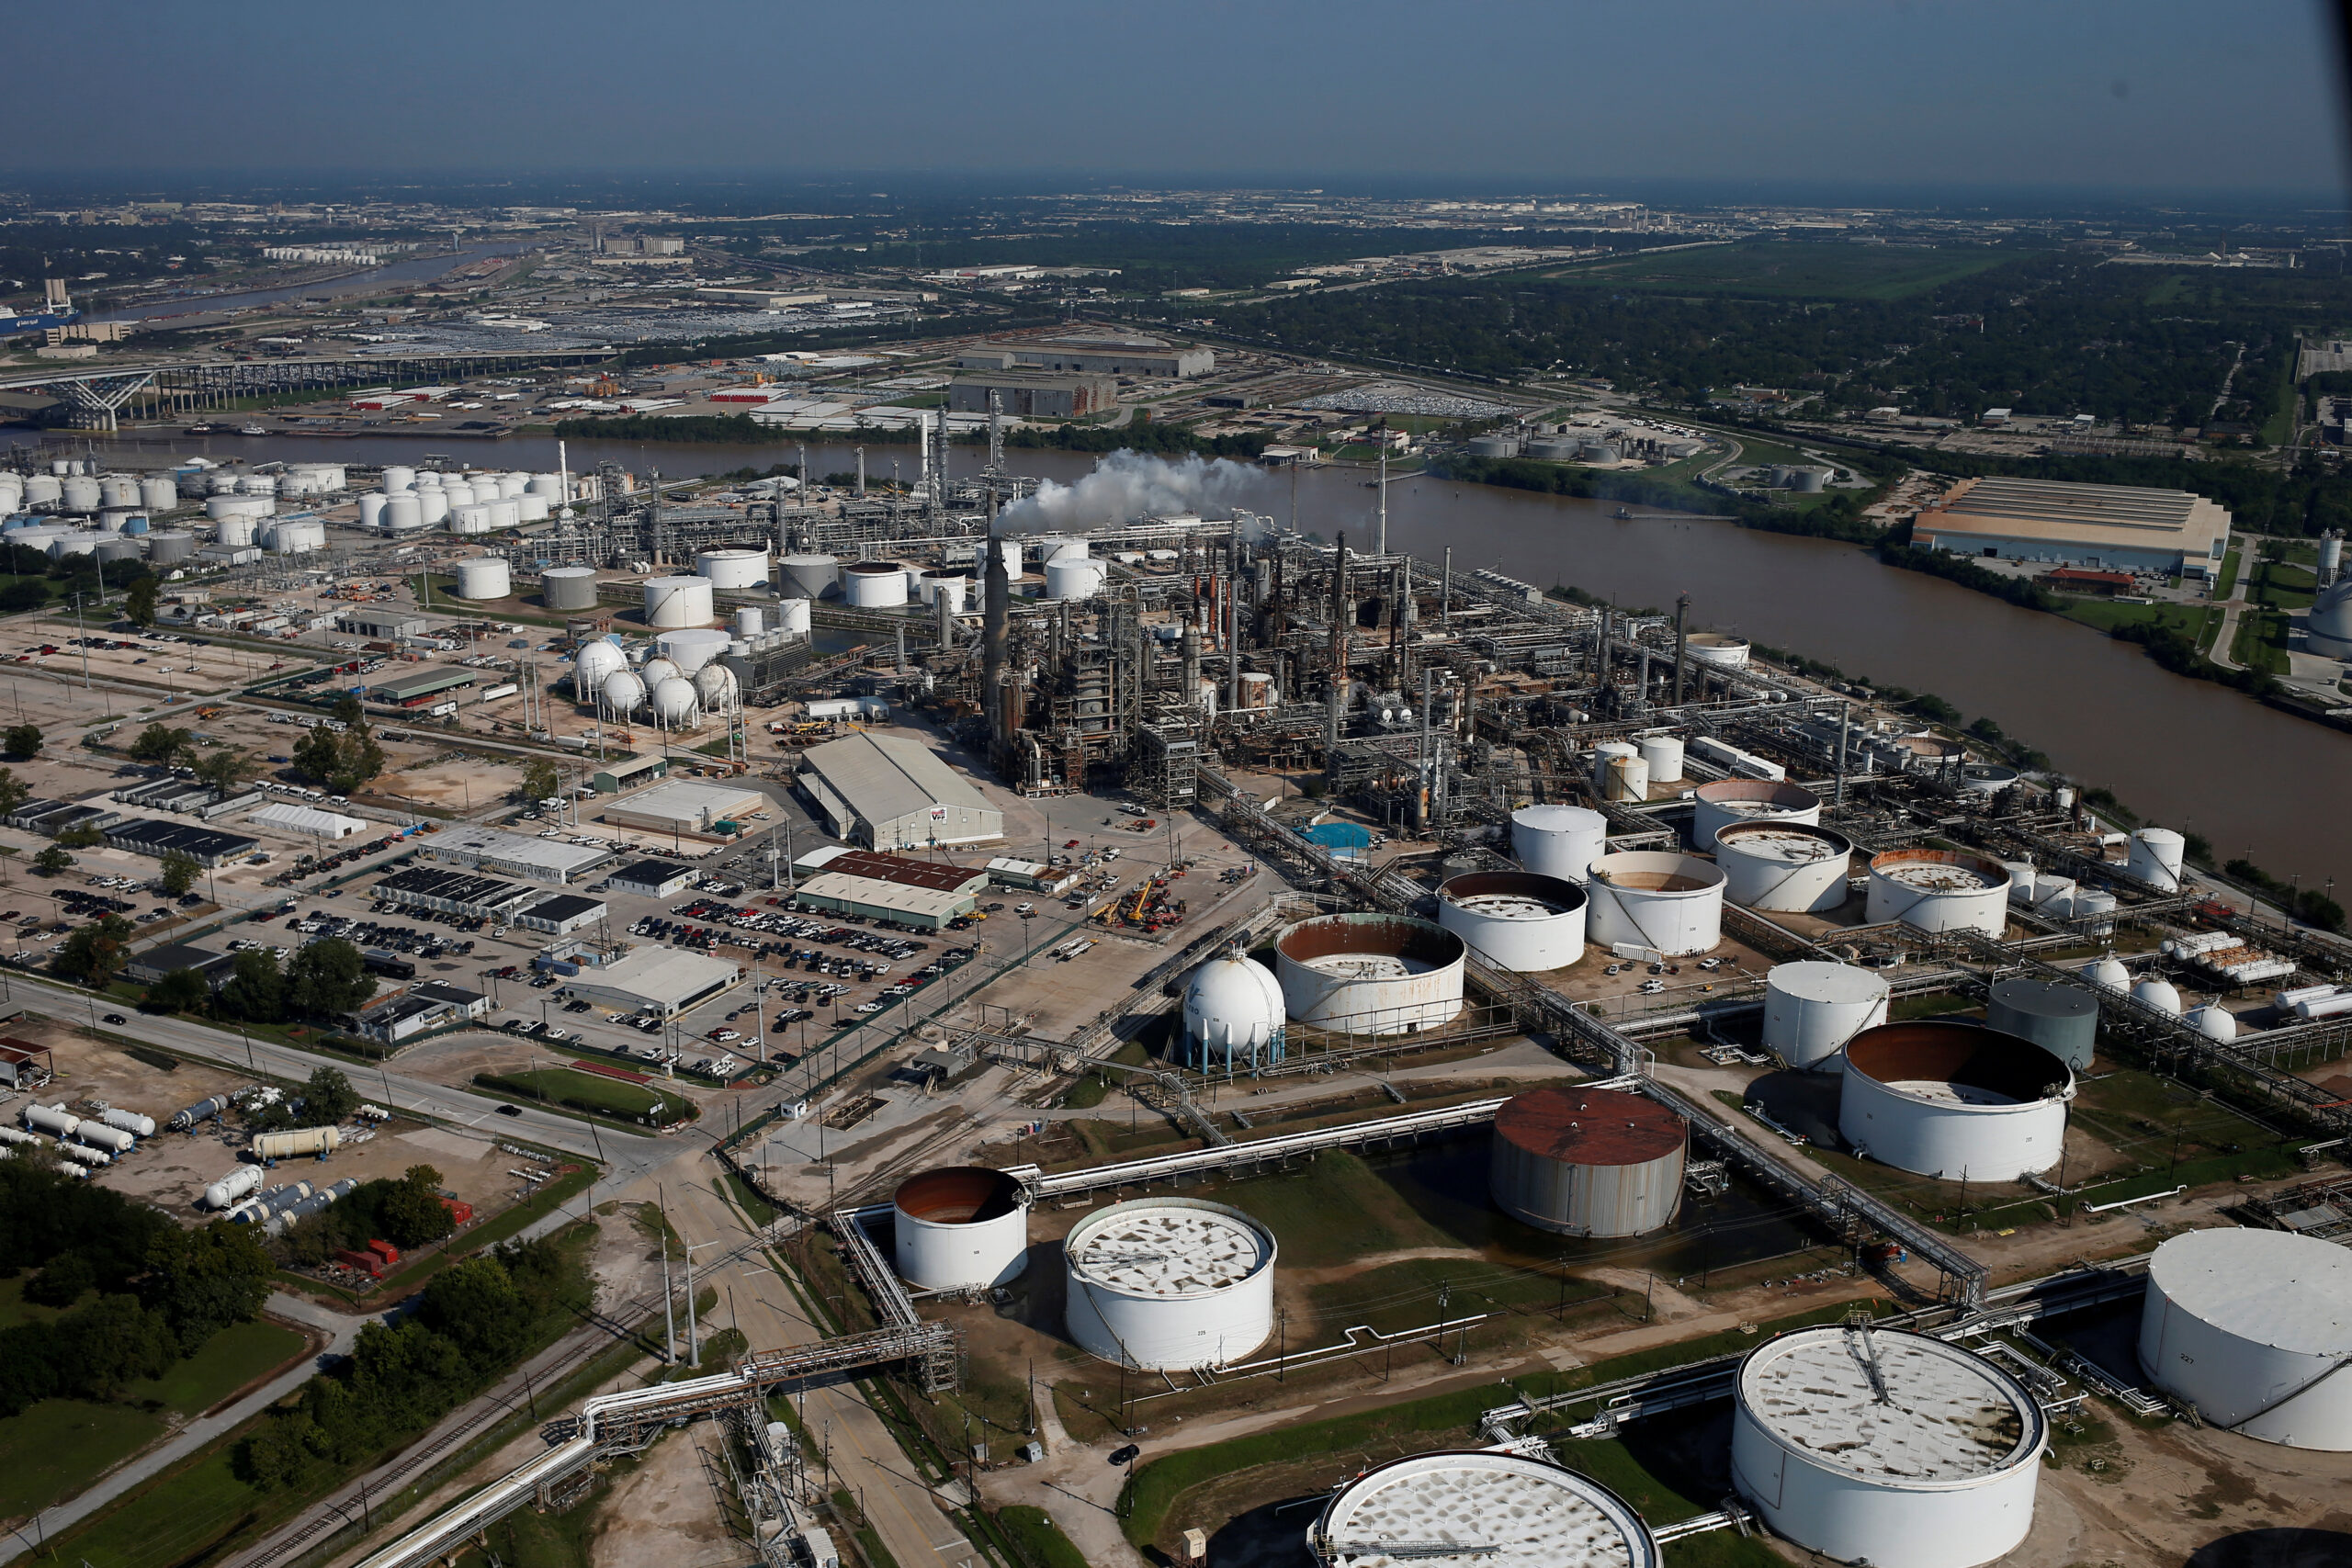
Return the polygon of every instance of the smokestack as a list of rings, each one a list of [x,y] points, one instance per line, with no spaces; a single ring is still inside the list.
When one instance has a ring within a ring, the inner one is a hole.
[[[1181,634],[1182,700],[1186,705],[1198,705],[1202,675],[1202,636],[1196,626],[1185,625]]]
[[[1687,592],[1679,594],[1676,604],[1676,650],[1674,666],[1672,705],[1679,707],[1685,701],[1685,677],[1687,655],[1687,613],[1691,600]]]
[[[1001,682],[1006,661],[1009,611],[1009,580],[996,530],[998,503],[992,489],[988,499],[988,520],[984,546],[987,555],[983,571],[983,707],[994,740],[1005,739],[1009,728],[1001,712]]]

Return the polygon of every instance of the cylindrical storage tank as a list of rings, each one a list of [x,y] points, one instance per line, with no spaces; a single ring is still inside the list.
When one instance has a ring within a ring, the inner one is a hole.
[[[61,1137],[72,1134],[80,1124],[81,1119],[65,1110],[62,1102],[55,1106],[28,1105],[21,1113],[21,1119],[28,1129]]]
[[[259,1166],[241,1166],[205,1189],[202,1199],[204,1206],[217,1211],[225,1210],[260,1188],[265,1178]]]
[[[1245,671],[1240,678],[1240,707],[1243,711],[1270,709],[1276,705],[1276,690],[1272,674],[1255,671]]]
[[[96,1120],[83,1119],[73,1135],[85,1145],[105,1150],[111,1154],[121,1154],[135,1146],[136,1139],[129,1131],[109,1126]]]
[[[1855,965],[1825,961],[1799,961],[1775,964],[1767,974],[1762,1043],[1792,1066],[1804,1070],[1826,1070],[1838,1066],[1838,1055],[1857,1033],[1886,1022],[1891,987],[1882,976]]]
[[[496,476],[497,495],[502,499],[517,499],[526,492],[529,480],[529,474],[522,472],[512,472]]]
[[[362,493],[358,499],[360,525],[364,527],[379,530],[385,525],[385,513],[390,498],[379,492],[369,491]]]
[[[654,686],[650,694],[650,707],[657,720],[665,725],[674,726],[687,722],[696,715],[697,698],[693,683],[681,677],[671,677],[662,680]]]
[[[1572,964],[1584,955],[1588,897],[1581,884],[1522,871],[1470,873],[1446,880],[1438,890],[1439,925],[1457,935],[1479,960],[1512,973],[1547,972]]]
[[[780,564],[779,585],[783,596],[805,599],[819,599],[837,585],[839,579],[839,563],[836,557],[823,554],[795,554],[784,557]]]
[[[2037,873],[2031,862],[2020,860],[2004,860],[2001,863],[2010,875],[2010,900],[2012,904],[2030,904]]]
[[[1497,1111],[1490,1145],[1490,1192],[1498,1207],[1523,1223],[1563,1235],[1623,1238],[1656,1231],[1672,1222],[1681,1201],[1688,1129],[1680,1116],[1639,1093],[1563,1086],[1544,1088],[1514,1097]]]
[[[1791,472],[1788,488],[1798,493],[1820,493],[1824,491],[1828,471],[1815,468],[1797,468]]]
[[[519,503],[512,499],[499,499],[481,502],[488,515],[491,531],[502,531],[518,526],[521,520]]]
[[[1354,1035],[1390,1035],[1439,1027],[1453,1020],[1463,1010],[1465,944],[1442,925],[1415,918],[1360,912],[1324,916],[1295,923],[1279,933],[1275,941],[1276,970],[1290,1021]]]
[[[1591,782],[1597,789],[1606,789],[1613,765],[1622,761],[1639,759],[1638,748],[1627,742],[1611,740],[1599,743],[1593,749]]]
[[[51,476],[37,474],[26,478],[23,492],[23,504],[31,507],[57,505],[62,500],[62,489],[61,480]]]
[[[332,1152],[339,1146],[339,1132],[334,1125],[254,1135],[248,1150],[254,1157],[266,1161]]]
[[[908,575],[905,568],[888,562],[860,561],[844,568],[842,578],[842,602],[854,607],[883,608],[904,605],[908,601]]]
[[[1606,852],[1607,819],[1601,813],[1584,807],[1563,805],[1539,805],[1518,809],[1511,817],[1511,846],[1514,854],[1528,872],[1585,883],[1592,862]]]
[[[1166,1196],[1116,1204],[1083,1218],[1065,1240],[1066,1326],[1078,1345],[1103,1360],[1142,1371],[1227,1366],[1248,1359],[1273,1332],[1273,1276],[1278,1247],[1271,1231],[1239,1210],[1197,1200]]]
[[[526,486],[525,494],[550,501],[561,501],[561,475],[557,473],[543,473],[532,475]]]
[[[1689,658],[1697,663],[1720,668],[1743,668],[1749,662],[1750,644],[1745,639],[1726,634],[1709,632],[1695,632],[1688,635],[1684,644]]]
[[[158,1128],[153,1118],[142,1114],[118,1108],[111,1108],[104,1112],[101,1119],[107,1126],[120,1130],[139,1138],[153,1136]]]
[[[1899,920],[1927,933],[1971,930],[1996,939],[2006,931],[2010,875],[2000,861],[1962,852],[1905,848],[1878,854],[1870,863],[1866,919],[1871,925]]]
[[[1649,783],[1657,784],[1679,781],[1683,776],[1685,744],[1679,737],[1662,735],[1643,737],[1637,743],[1642,760],[1647,768]]]
[[[254,474],[243,477],[238,480],[238,493],[243,495],[267,497],[275,497],[280,492],[277,476]]]
[[[53,558],[62,559],[69,556],[95,554],[98,536],[85,532],[73,532],[57,538],[49,546],[49,552]]]
[[[141,504],[138,482],[135,479],[121,475],[107,475],[101,478],[99,483],[100,507],[108,510],[134,510]]]
[[[958,575],[930,580],[929,590],[933,603],[936,604],[944,601],[946,615],[955,615],[966,613],[973,584],[968,578]]]
[[[79,1142],[61,1140],[55,1147],[61,1157],[77,1164],[96,1168],[111,1164],[113,1156],[110,1153]],[[84,1131],[90,1131],[86,1125]]]
[[[2048,1417],[2030,1390],[1987,1359],[1928,1336],[1892,1329],[1824,1325],[1784,1333],[1750,1353],[1736,1375],[1731,1461],[1734,1485],[1776,1535],[1824,1558],[1883,1568],[1974,1568],[2005,1556],[2023,1541],[2031,1525],[2042,1453],[2049,1440]]]
[[[1647,764],[1639,755],[1613,756],[1608,761],[1600,786],[1604,798],[1612,801],[1645,801],[1648,798],[1649,778]]]
[[[1961,788],[1967,793],[1988,795],[1994,795],[2016,784],[2021,776],[2018,770],[2001,764],[1973,761],[1964,765],[1962,771]]]
[[[437,488],[420,487],[413,498],[396,497],[388,504],[388,515],[396,518],[392,525],[396,528],[403,525],[397,520],[401,514],[400,502],[406,499],[413,499],[417,508],[418,526],[435,526],[448,524],[452,512],[452,504],[444,491]]]
[[[1314,1562],[1387,1568],[1400,1559],[1430,1561],[1439,1568],[1476,1564],[1489,1568],[1657,1568],[1662,1557],[1655,1537],[1634,1508],[1600,1483],[1555,1464],[1510,1452],[1483,1450],[1423,1452],[1377,1465],[1359,1475],[1331,1496],[1308,1540]],[[1408,1557],[1374,1551],[1374,1542],[1425,1542]],[[1442,1553],[1436,1546],[1466,1537],[1477,1543],[1475,1550]]]
[[[448,531],[460,536],[479,536],[492,531],[491,511],[487,504],[477,502],[462,502],[451,505],[448,514]]]
[[[2138,1346],[2141,1367],[2158,1388],[2193,1404],[2206,1424],[2280,1446],[2332,1451],[2352,1450],[2352,1252],[2315,1236],[2251,1227],[2193,1230],[2162,1242],[2150,1261]]]
[[[308,553],[322,550],[325,547],[325,535],[323,523],[304,519],[279,523],[271,530],[269,547],[277,554]]]
[[[2107,936],[2112,934],[2114,915],[2119,906],[2117,896],[2104,889],[2077,890],[2071,909],[2071,917],[2078,930],[2094,936]]]
[[[395,533],[413,531],[426,526],[420,497],[413,493],[401,493],[387,498],[381,518],[381,525],[387,532]]]
[[[749,639],[763,635],[767,627],[766,623],[767,612],[763,608],[755,606],[737,608],[732,617],[730,630],[735,639]]]
[[[473,486],[461,482],[445,480],[440,489],[452,512],[460,507],[482,504],[482,499]]]
[[[662,634],[654,639],[661,655],[675,666],[678,674],[691,678],[725,651],[730,639],[728,633],[715,629],[690,629]]]
[[[505,598],[513,592],[510,565],[503,557],[480,557],[458,561],[456,570],[456,595],[461,599],[481,601]]]
[[[583,566],[548,567],[541,574],[540,586],[543,603],[548,609],[566,611],[594,610],[598,601],[597,578],[594,569]]]
[[[2164,979],[2152,976],[2139,981],[2132,987],[2131,994],[2133,999],[2156,1011],[2173,1017],[2179,1017],[2183,1009],[2178,989]]]
[[[734,705],[739,691],[737,677],[732,670],[724,662],[713,661],[704,665],[691,679],[698,705],[703,712],[720,714],[727,712]]]
[[[2093,1059],[2098,1023],[2098,1006],[2095,996],[2079,987],[2020,974],[1995,982],[1989,991],[1986,1022],[1989,1028],[2032,1041],[2077,1072],[2088,1068]]]
[[[93,553],[102,565],[138,558],[141,552],[137,539],[117,536],[98,538],[93,547]]]
[[[244,498],[233,497],[213,497],[207,500],[205,506],[207,517],[224,525],[232,523],[242,523],[249,543],[252,531],[253,508],[259,503]]]
[[[1726,878],[1726,897],[1743,908],[1779,912],[1824,912],[1840,908],[1849,897],[1847,884],[1853,845],[1844,835],[1816,825],[1774,821],[1732,823],[1716,830],[1715,857]]]
[[[936,1169],[910,1179],[897,1188],[893,1206],[895,1266],[900,1278],[922,1290],[948,1291],[992,1288],[1019,1278],[1026,1267],[1028,1206],[1020,1182],[1000,1171],[977,1166]]]
[[[595,638],[582,644],[575,653],[572,671],[574,692],[584,702],[599,691],[610,675],[626,668],[626,657],[617,646],[604,638]]]
[[[1589,937],[1595,944],[1613,948],[1623,944],[1668,957],[1707,953],[1721,942],[1721,915],[1726,879],[1723,869],[1707,861],[1669,852],[1634,852],[1608,853],[1593,863],[1588,886],[1591,899]]]
[[[1084,557],[1065,556],[1046,563],[1046,598],[1057,600],[1080,600],[1092,597],[1100,592],[1108,573],[1104,563]]]
[[[1034,541],[1041,568],[1057,559],[1088,558],[1091,553],[1089,542],[1084,537],[1062,536],[1039,536]]]
[[[124,534],[133,536],[145,536],[150,532],[151,526],[150,519],[145,514],[134,514],[124,519],[122,526]]]
[[[149,476],[140,482],[138,504],[153,512],[167,512],[176,508],[179,503],[176,483],[167,476]]]
[[[2186,841],[2183,834],[2165,828],[2149,827],[2136,829],[2128,844],[2128,874],[2165,892],[2177,892],[2180,888]]]
[[[2006,1182],[2051,1168],[2060,1160],[2074,1074],[2057,1056],[2030,1041],[1971,1023],[1928,1020],[1882,1025],[1855,1035],[1846,1045],[1839,1108],[1839,1134],[1850,1146],[1883,1165],[1948,1181]]]
[[[1248,1069],[1281,1060],[1284,1055],[1286,1010],[1282,987],[1270,970],[1236,950],[1213,957],[1194,970],[1183,998],[1184,1057],[1203,1073]]]
[[[61,498],[63,509],[73,512],[88,512],[96,510],[102,502],[102,489],[96,479],[74,474],[62,480]]]
[[[647,579],[642,585],[644,620],[655,627],[676,628],[705,626],[715,617],[711,581],[699,576],[670,576]]]
[[[616,718],[624,719],[644,701],[647,694],[644,683],[637,674],[625,669],[614,671],[600,686],[604,699]]]
[[[417,474],[411,466],[390,465],[382,469],[380,489],[387,495],[413,491],[417,484]]]
[[[779,602],[775,608],[775,631],[787,635],[806,637],[810,634],[811,619],[809,600],[804,599],[786,599]]]
[[[529,524],[547,520],[551,515],[551,508],[547,497],[526,494],[513,499],[519,524]]]
[[[725,590],[765,589],[770,580],[769,556],[765,550],[726,548],[700,551],[696,557],[695,573],[707,579],[715,589]]]
[[[1695,850],[1713,851],[1717,831],[1733,822],[1769,820],[1782,823],[1819,824],[1823,802],[1816,794],[1793,784],[1735,778],[1703,784],[1695,790],[1691,838]]]
[[[1510,458],[1519,454],[1519,441],[1508,436],[1484,435],[1471,437],[1467,444],[1468,455],[1477,457],[1493,458]],[[1532,451],[1531,446],[1531,456],[1543,456]]]

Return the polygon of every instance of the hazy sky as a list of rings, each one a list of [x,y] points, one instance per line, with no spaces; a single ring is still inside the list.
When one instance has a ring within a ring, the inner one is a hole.
[[[140,170],[758,171],[786,176],[851,171],[1086,172],[1163,177],[1467,180],[1561,189],[1655,178],[2337,192],[2344,163],[2333,37],[2309,0],[1539,0],[1480,3],[956,0],[806,6],[774,0],[392,0],[350,5],[305,0],[80,0],[62,7],[10,0],[12,147],[0,160],[22,175]]]

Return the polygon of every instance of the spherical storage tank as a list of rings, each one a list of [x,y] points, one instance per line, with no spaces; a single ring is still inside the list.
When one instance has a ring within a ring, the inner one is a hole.
[[[1560,878],[1514,871],[1470,873],[1449,879],[1439,888],[1438,915],[1440,925],[1458,936],[1479,960],[1510,972],[1531,973],[1555,970],[1576,963],[1585,953],[1588,895],[1583,886]]]
[[[691,679],[698,706],[706,713],[725,713],[734,705],[739,690],[738,680],[733,671],[722,662],[713,661],[703,666]]]
[[[1856,965],[1823,961],[1800,961],[1775,964],[1767,975],[1762,1043],[1792,1066],[1812,1071],[1838,1068],[1839,1053],[1857,1033],[1886,1022],[1891,987],[1882,976]]]
[[[715,589],[734,590],[763,589],[768,584],[770,573],[769,557],[766,550],[737,549],[705,550],[697,553],[695,572],[709,581]]]
[[[2060,1058],[2030,1041],[1969,1023],[1930,1020],[1882,1025],[1855,1035],[1845,1047],[1838,1129],[1847,1144],[1883,1165],[1947,1180],[2009,1182],[2058,1163],[2074,1088],[2073,1074]]]
[[[601,692],[605,701],[616,718],[625,719],[644,701],[647,694],[645,685],[637,674],[626,670],[616,670],[602,682]]]
[[[1458,1017],[1463,1006],[1465,947],[1459,936],[1439,925],[1415,918],[1370,913],[1344,913],[1303,920],[1287,927],[1275,938],[1276,971],[1289,1020],[1354,1034],[1389,1035],[1438,1027]]]
[[[1544,1461],[1493,1450],[1439,1450],[1394,1460],[1367,1470],[1333,1495],[1313,1529],[1309,1543],[1317,1562],[1348,1562],[1354,1568],[1402,1568],[1412,1562],[1450,1568],[1656,1568],[1662,1559],[1655,1537],[1634,1508],[1598,1482]],[[1380,1551],[1379,1542],[1421,1542],[1409,1555]],[[1476,1542],[1458,1552],[1438,1552],[1435,1542]]]
[[[598,580],[594,569],[583,566],[547,568],[541,574],[540,585],[543,603],[548,609],[567,611],[593,610],[598,603]]]
[[[2162,1243],[2150,1261],[2138,1347],[2142,1367],[2157,1387],[2192,1404],[2207,1424],[2283,1446],[2335,1451],[2352,1450],[2352,1252],[2315,1237],[2255,1227],[2193,1230]]]
[[[1931,1337],[1890,1329],[1832,1325],[1794,1330],[1751,1351],[1736,1376],[1731,1460],[1734,1484],[1776,1534],[1826,1558],[1879,1568],[1974,1568],[2014,1551],[2030,1529],[2041,1456],[2049,1438],[2048,1418],[2030,1391],[1990,1360]]]
[[[1047,599],[1080,600],[1092,597],[1100,592],[1107,575],[1107,568],[1102,562],[1084,557],[1063,557],[1047,562],[1045,569]]]
[[[2098,1006],[2096,998],[2079,987],[2019,974],[1996,982],[1990,988],[1986,1022],[1991,1029],[2032,1041],[2078,1072],[2091,1066],[2098,1024]]]
[[[583,702],[593,694],[599,692],[611,674],[626,669],[626,656],[618,647],[605,639],[596,637],[581,645],[574,657],[572,678],[575,692]]]
[[[780,591],[785,596],[804,599],[818,599],[834,588],[839,581],[839,563],[836,557],[823,554],[796,554],[784,557],[780,564]]]
[[[1185,1043],[1191,1065],[1204,1072],[1255,1066],[1282,1060],[1284,1044],[1285,1006],[1282,987],[1269,969],[1237,950],[1209,959],[1195,969],[1187,986],[1182,1009]]]
[[[644,616],[649,625],[667,629],[707,626],[715,616],[711,581],[698,576],[667,576],[646,579],[642,586]]]
[[[1584,807],[1563,805],[1538,805],[1516,810],[1511,817],[1511,846],[1514,853],[1528,872],[1582,883],[1587,880],[1592,862],[1606,852],[1607,819],[1601,813]]]
[[[1103,1360],[1145,1371],[1227,1366],[1248,1359],[1273,1331],[1273,1274],[1278,1247],[1271,1231],[1239,1210],[1201,1201],[1170,1197],[1140,1200],[1111,1206],[1081,1220],[1065,1240],[1066,1326],[1078,1345]]]
[[[457,562],[456,597],[468,600],[494,600],[509,596],[512,592],[511,570],[507,561],[500,557],[480,557]]]
[[[654,639],[661,655],[675,666],[679,674],[691,677],[725,652],[730,638],[726,632],[714,629],[690,629],[662,634]]]
[[[681,725],[695,716],[698,699],[694,687],[688,681],[679,677],[670,677],[661,681],[651,691],[650,705],[655,717],[665,725]]]
[[[1706,953],[1721,942],[1721,909],[1727,878],[1722,869],[1708,861],[1668,852],[1621,852],[1602,856],[1593,863],[1588,886],[1591,898],[1589,937],[1595,944],[1611,947],[1623,944],[1671,956]]]
[[[1616,1237],[1646,1234],[1671,1223],[1681,1200],[1688,1129],[1679,1115],[1639,1093],[1563,1086],[1540,1089],[1510,1099],[1497,1112],[1490,1145],[1489,1191],[1498,1206],[1521,1222],[1565,1235]]]
[[[1872,925],[1899,920],[1927,933],[1970,930],[1998,939],[2006,930],[2010,874],[1999,861],[1962,852],[1905,848],[1877,854],[1870,863],[1866,920]]]
[[[1842,834],[1819,826],[1792,822],[1753,821],[1724,826],[1715,833],[1716,861],[1726,877],[1726,896],[1740,907],[1779,912],[1820,912],[1839,908],[1845,901],[1853,843]]]
[[[1819,824],[1822,804],[1819,795],[1796,784],[1748,779],[1726,779],[1701,784],[1695,792],[1691,840],[1694,848],[1708,852],[1715,847],[1715,834],[1733,822],[1770,820],[1784,823]]]
[[[860,561],[844,568],[842,578],[842,602],[856,607],[883,608],[904,605],[908,601],[908,575],[905,568],[890,562]]]
[[[936,1169],[910,1178],[898,1187],[894,1198],[894,1260],[899,1276],[922,1290],[951,1291],[996,1287],[1018,1278],[1026,1267],[1028,1204],[1020,1182],[1000,1171],[977,1166]]]
[[[2151,827],[2137,829],[2130,839],[2128,853],[2128,874],[2165,892],[2179,891],[2186,842],[2183,834],[2167,829]]]
[[[658,656],[646,659],[639,671],[649,691],[667,680],[684,678],[684,671],[672,660]]]

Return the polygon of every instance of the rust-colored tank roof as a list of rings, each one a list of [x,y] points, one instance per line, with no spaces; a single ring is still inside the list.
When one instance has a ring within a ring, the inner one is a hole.
[[[1494,1133],[1521,1149],[1552,1160],[1586,1165],[1632,1165],[1655,1159],[1682,1145],[1688,1134],[1683,1119],[1662,1105],[1638,1093],[1560,1087],[1540,1089],[1512,1098],[1497,1112]]]
[[[1019,1206],[1021,1189],[1019,1182],[1001,1171],[986,1168],[962,1167],[932,1170],[909,1179],[897,1189],[893,1201],[898,1210],[918,1219],[945,1224],[978,1223],[1001,1217]]]
[[[2063,1089],[2072,1078],[2071,1071],[2060,1058],[2030,1040],[1981,1025],[1948,1020],[1920,1020],[1881,1025],[1860,1032],[1846,1045],[1848,1067],[1883,1083],[1946,1082],[1984,1089],[2021,1102],[2033,1102]]]

